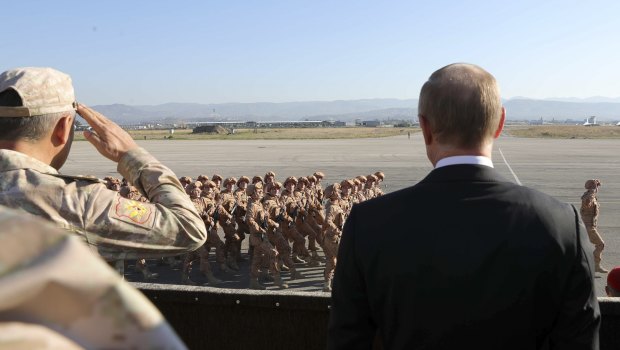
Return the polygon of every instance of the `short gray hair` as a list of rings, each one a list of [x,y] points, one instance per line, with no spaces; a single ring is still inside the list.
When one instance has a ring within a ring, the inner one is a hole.
[[[492,75],[480,67],[470,64],[459,63],[446,66],[434,72],[423,86],[420,93],[418,113],[428,121],[430,129],[436,136],[438,142],[464,148],[472,148],[482,145],[497,130],[502,112],[502,106],[497,82]]]

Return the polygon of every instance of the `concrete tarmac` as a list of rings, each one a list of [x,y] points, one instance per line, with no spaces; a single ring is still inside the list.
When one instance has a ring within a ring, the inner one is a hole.
[[[204,141],[198,140],[141,140],[137,142],[180,176],[212,175],[217,173],[225,177],[263,175],[270,170],[276,172],[276,179],[282,181],[288,176],[305,176],[319,170],[327,174],[322,186],[362,174],[369,174],[379,170],[385,173],[384,191],[389,192],[410,186],[421,180],[433,168],[427,159],[421,134],[415,133],[409,139],[406,135],[377,139],[289,140]],[[568,139],[530,139],[501,136],[495,143],[493,158],[496,169],[508,179],[539,190],[578,207],[586,179],[597,178],[603,183],[598,196],[600,204],[599,230],[606,244],[603,254],[603,265],[609,268],[620,265],[620,184],[618,177],[620,166],[620,140]],[[87,141],[74,143],[69,159],[61,173],[75,175],[118,176],[115,164],[99,155]],[[300,266],[308,278],[291,283],[292,288],[307,291],[319,291],[322,287],[322,268],[307,268]],[[246,262],[239,274],[222,274],[215,267],[216,275],[224,280],[223,287],[242,288],[247,287]],[[150,266],[162,275],[158,282],[179,283],[179,273],[149,262]],[[606,275],[596,274],[597,296],[604,296]],[[141,277],[129,270],[126,279],[140,281]]]

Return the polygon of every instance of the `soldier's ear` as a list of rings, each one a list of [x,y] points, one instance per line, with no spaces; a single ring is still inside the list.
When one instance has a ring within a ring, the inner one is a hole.
[[[61,147],[71,141],[71,137],[73,134],[73,123],[74,117],[68,114],[61,116],[56,123],[53,130],[51,140],[55,147]]]

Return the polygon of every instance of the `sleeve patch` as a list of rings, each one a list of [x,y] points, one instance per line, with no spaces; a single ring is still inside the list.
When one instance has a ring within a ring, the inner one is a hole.
[[[118,196],[116,204],[113,208],[114,216],[119,220],[145,226],[149,224],[152,220],[154,215],[151,205],[136,201],[124,198],[125,197]]]

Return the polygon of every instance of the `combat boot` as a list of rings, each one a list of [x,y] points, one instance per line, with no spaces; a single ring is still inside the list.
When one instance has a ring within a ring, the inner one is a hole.
[[[274,276],[274,285],[278,286],[281,289],[286,289],[289,287],[288,284],[284,283],[281,278],[280,276]]]
[[[230,255],[229,256],[227,259],[227,264],[229,268],[235,271],[239,271],[239,267],[236,260],[234,256]]]
[[[313,260],[308,260],[307,265],[309,267],[317,267],[321,266],[320,262],[316,260],[312,259]]]
[[[608,273],[609,271],[601,266],[600,262],[599,264],[596,264],[595,271],[601,273]]]
[[[181,283],[185,285],[193,285],[193,286],[197,285],[197,283],[193,281],[189,278],[189,274],[187,272],[183,272],[181,278]]]
[[[311,254],[312,261],[313,260],[320,262],[324,262],[326,261],[325,258],[323,258],[319,256],[317,251],[312,251]]]
[[[302,279],[306,277],[300,272],[296,270],[293,270],[291,273],[290,280]]]
[[[203,273],[207,280],[210,285],[216,285],[221,283],[222,281],[216,278],[210,270],[209,272],[205,272]]]
[[[278,263],[278,270],[281,271],[288,271],[290,270],[288,266],[286,266],[282,260],[279,260]]]
[[[329,279],[324,282],[324,286],[323,291],[326,292],[330,292],[332,291],[331,282],[333,280]]]
[[[250,281],[249,289],[258,290],[264,290],[267,288],[258,282],[258,278],[251,278]]]
[[[226,263],[221,263],[220,266],[220,270],[225,273],[231,273],[232,271],[228,266]]]
[[[306,261],[300,258],[297,254],[293,254],[292,257],[293,262],[298,263],[305,264],[306,262]]]

